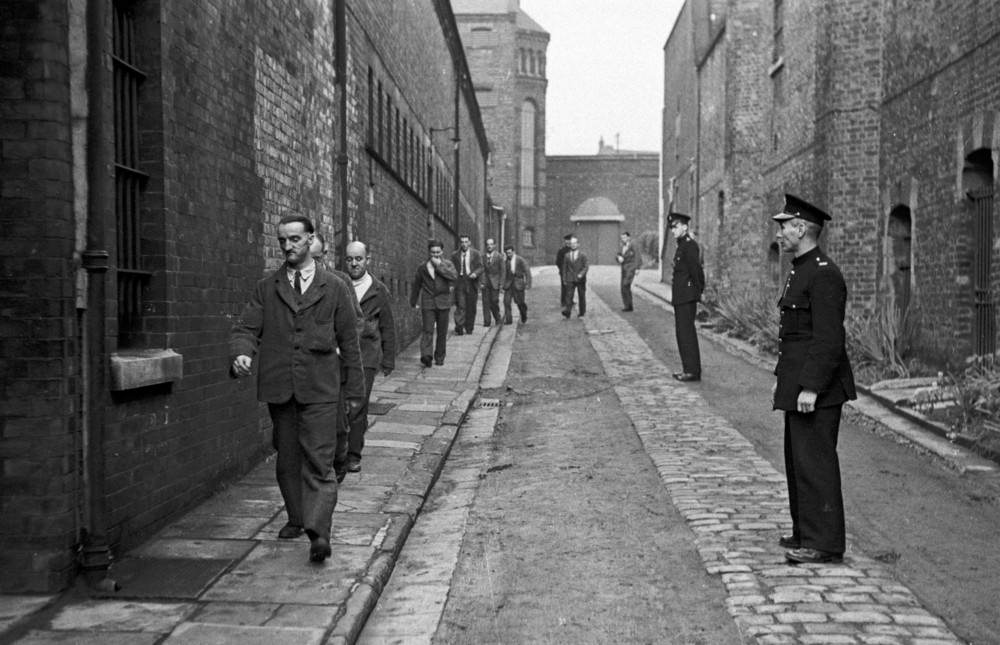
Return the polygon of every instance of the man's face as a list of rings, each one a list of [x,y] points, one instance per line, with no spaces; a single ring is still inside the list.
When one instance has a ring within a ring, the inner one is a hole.
[[[367,270],[368,260],[367,254],[362,246],[351,244],[346,248],[345,262],[347,272],[352,279],[357,280],[363,277]]]
[[[288,265],[294,267],[304,266],[311,258],[310,253],[310,247],[314,239],[314,235],[307,232],[303,223],[299,222],[292,222],[279,225],[278,230],[278,242]]]
[[[504,250],[505,254],[508,259],[512,258],[514,254],[513,248],[509,248]]]
[[[431,260],[440,260],[443,255],[443,248],[440,246],[434,246],[429,248],[429,256]]]
[[[495,241],[492,239],[487,239],[486,242],[486,248],[489,253],[493,253],[495,250]]]
[[[579,242],[578,244],[578,239],[574,237],[570,239],[569,244],[569,248],[572,250],[577,250],[578,248]]]
[[[776,238],[783,252],[795,252],[798,248],[803,236],[804,227],[799,219],[782,220],[778,224],[778,229],[776,234]]]
[[[569,248],[571,245],[571,240],[569,239],[565,239],[564,242],[564,247]]]
[[[470,241],[469,237],[465,236],[460,236],[460,245],[462,250],[468,250],[470,247]]]
[[[622,234],[620,235],[620,239],[623,245],[627,243],[631,237],[627,234]]]
[[[675,221],[671,226],[671,232],[674,238],[675,239],[679,239],[686,234],[688,229],[688,225],[680,221]]]

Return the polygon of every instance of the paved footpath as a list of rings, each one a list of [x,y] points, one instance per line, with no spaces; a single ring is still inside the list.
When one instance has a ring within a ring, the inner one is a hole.
[[[308,540],[277,540],[277,532],[286,520],[274,473],[273,458],[158,533],[154,538],[112,565],[111,573],[123,589],[99,597],[72,590],[58,596],[0,596],[0,643],[36,644],[71,643],[75,645],[106,644],[334,644],[355,642],[436,479],[476,395],[483,370],[499,329],[478,327],[471,335],[449,338],[446,365],[424,368],[418,363],[419,340],[397,357],[397,369],[387,378],[376,379],[362,473],[347,475],[333,520],[333,556],[321,566],[308,562]]]
[[[673,380],[667,366],[648,361],[651,351],[630,326],[595,295],[589,298],[585,326],[607,374],[616,384],[616,391],[672,499],[696,537],[696,545],[707,571],[721,576],[728,594],[727,609],[746,638],[762,644],[799,643],[907,645],[938,645],[962,643],[939,618],[926,611],[910,591],[894,579],[880,563],[852,549],[849,541],[844,565],[788,565],[777,542],[779,534],[790,532],[785,477],[756,453],[752,445],[732,425],[714,413],[697,392]]]

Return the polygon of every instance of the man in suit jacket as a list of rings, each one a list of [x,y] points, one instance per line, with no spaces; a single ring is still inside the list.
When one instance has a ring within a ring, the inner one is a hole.
[[[486,252],[483,256],[483,273],[480,280],[481,284],[482,294],[484,326],[489,327],[494,319],[500,325],[501,319],[499,305],[499,298],[502,285],[504,261],[503,257],[496,247],[495,240],[491,238],[486,240]]]
[[[555,265],[560,278],[560,308],[566,308],[567,289],[565,284],[562,284],[561,275],[562,277],[563,261],[566,254],[570,249],[570,242],[573,236],[570,233],[563,236],[563,246],[557,251],[555,259]]]
[[[855,384],[847,353],[844,324],[847,294],[846,283],[838,267],[818,246],[818,237],[829,215],[817,207],[792,195],[786,195],[783,211],[771,218],[780,224],[776,237],[783,251],[793,254],[792,266],[780,302],[779,348],[773,408],[784,411],[785,467],[793,534],[781,537],[779,544],[787,548],[786,559],[792,563],[841,562],[845,548],[845,524],[837,444],[842,407],[847,400],[856,398]]]
[[[678,243],[673,262],[671,303],[675,313],[675,332],[682,363],[682,371],[673,374],[674,379],[684,382],[700,381],[701,376],[700,354],[695,324],[697,305],[703,292],[705,284],[701,253],[698,244],[689,233],[689,215],[673,212],[668,217],[671,232]]]
[[[443,257],[443,244],[438,240],[429,240],[428,245],[428,260],[420,265],[416,270],[411,288],[410,305],[421,310],[422,324],[422,332],[420,344],[421,362],[426,367],[430,367],[432,360],[438,365],[443,365],[446,355],[446,346],[448,326],[448,316],[451,306],[453,285],[458,276],[454,265]]]
[[[349,420],[349,432],[347,458],[345,468],[346,472],[359,472],[368,424],[368,408],[376,372],[380,370],[385,377],[394,370],[396,349],[396,333],[389,291],[383,283],[372,275],[368,269],[369,257],[366,245],[358,240],[347,244],[345,252],[346,267],[361,308],[363,324],[360,339],[366,396],[360,409]]]
[[[585,254],[580,250],[577,236],[571,236],[569,248],[563,259],[563,264],[561,274],[561,281],[566,291],[566,296],[564,300],[562,313],[565,319],[570,317],[574,301],[574,290],[579,300],[578,317],[584,317],[586,310],[586,278],[588,270],[588,260]]]
[[[622,233],[620,237],[622,246],[616,258],[621,267],[621,295],[623,303],[623,311],[628,312],[633,311],[633,307],[632,284],[640,264],[640,257],[630,240],[630,233],[626,231]]]
[[[504,250],[506,257],[503,267],[503,282],[504,294],[505,324],[512,324],[511,300],[518,306],[521,324],[527,321],[527,307],[525,301],[525,290],[531,288],[531,275],[529,266],[524,258],[515,254],[513,245],[507,245]]]
[[[479,277],[483,271],[483,264],[481,255],[478,250],[471,248],[471,242],[468,235],[460,235],[460,248],[453,253],[452,262],[458,273],[454,291],[455,301],[455,310],[454,314],[456,335],[462,335],[473,331],[475,322],[478,294]]]
[[[230,341],[231,369],[236,377],[248,377],[257,357],[258,399],[267,403],[273,425],[273,442],[277,452],[276,475],[289,519],[278,535],[282,538],[297,538],[304,530],[310,539],[310,560],[320,563],[331,555],[329,536],[339,488],[335,464],[341,451],[336,430],[338,406],[346,404],[351,411],[360,409],[364,387],[353,297],[345,283],[317,265],[309,253],[314,231],[311,220],[297,215],[283,217],[278,224],[278,242],[286,261],[277,271],[259,281],[243,314],[232,329]],[[347,376],[342,386],[342,366]]]

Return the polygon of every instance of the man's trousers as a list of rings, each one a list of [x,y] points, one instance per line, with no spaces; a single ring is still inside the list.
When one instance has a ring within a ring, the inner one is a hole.
[[[301,527],[317,536],[329,539],[333,513],[338,499],[338,486],[335,467],[338,453],[337,419],[340,402],[330,402],[303,404],[292,398],[288,402],[268,405],[273,425],[273,446],[277,450],[276,477],[286,508],[289,524]]]
[[[683,372],[697,376],[701,374],[700,352],[695,324],[695,319],[697,311],[697,301],[673,305],[675,314],[675,329],[678,348],[681,359]]]
[[[422,329],[420,344],[420,357],[433,357],[436,362],[440,363],[444,361],[446,354],[446,347],[449,309],[425,309],[421,309]]]
[[[842,406],[817,408],[813,413],[785,412],[784,435],[785,466],[789,498],[789,506],[793,524],[793,535],[797,537],[801,546],[841,554],[845,551],[845,523],[837,445]]]
[[[374,380],[377,372],[377,368],[364,367],[365,385],[365,395],[362,405],[350,420],[350,426],[347,452],[349,456],[361,458],[364,445],[364,439],[368,424],[368,409]]]

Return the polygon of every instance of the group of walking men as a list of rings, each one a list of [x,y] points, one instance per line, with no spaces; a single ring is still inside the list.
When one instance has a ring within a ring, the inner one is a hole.
[[[338,487],[347,472],[359,472],[367,422],[367,408],[376,372],[392,373],[396,350],[395,329],[388,289],[368,271],[369,254],[363,242],[351,242],[345,249],[346,274],[323,264],[326,246],[307,217],[287,215],[278,223],[278,243],[285,260],[281,267],[257,283],[250,300],[230,334],[231,372],[236,377],[248,377],[256,365],[258,399],[268,404],[277,456],[276,476],[289,518],[278,537],[291,540],[305,533],[310,541],[309,559],[320,563],[332,555],[329,540]],[[828,214],[794,195],[786,195],[784,208],[772,218],[779,226],[775,237],[782,250],[794,256],[780,302],[779,346],[773,407],[784,412],[785,468],[793,533],[778,539],[790,563],[841,562],[845,548],[845,524],[837,446],[842,405],[857,396],[845,341],[846,284],[839,269],[817,244]],[[478,296],[482,292],[484,325],[500,324],[499,293],[504,291],[504,323],[512,323],[512,301],[518,308],[521,322],[528,320],[523,291],[531,286],[530,267],[508,245],[502,258],[489,238],[485,254],[471,248],[469,236],[461,236],[459,248],[446,260],[440,240],[428,242],[428,259],[416,268],[409,303],[422,312],[421,361],[426,367],[445,363],[449,309],[454,304],[455,335],[473,332]],[[683,371],[673,375],[679,381],[699,381],[702,373],[693,318],[705,285],[700,249],[688,232],[689,216],[671,212],[669,229],[678,243],[673,262],[672,298]],[[589,264],[575,235],[567,235],[556,259],[561,284],[560,303],[563,317],[568,319],[577,300],[579,318],[586,314],[586,280]],[[628,232],[621,234],[620,262],[623,311],[633,311],[631,287],[639,263]]]
[[[452,304],[454,304],[454,334],[459,336],[471,333],[475,326],[478,299],[481,291],[484,326],[513,323],[512,306],[516,304],[521,324],[527,321],[525,291],[531,287],[530,267],[524,258],[516,254],[512,245],[505,246],[503,256],[497,251],[494,239],[487,239],[485,254],[473,248],[469,236],[463,234],[450,260],[445,258],[443,245],[440,240],[433,239],[428,242],[428,259],[417,268],[411,287],[410,305],[421,311],[420,361],[426,367],[444,364],[447,352],[448,319]],[[504,295],[504,315],[501,319],[499,300],[501,291]]]

